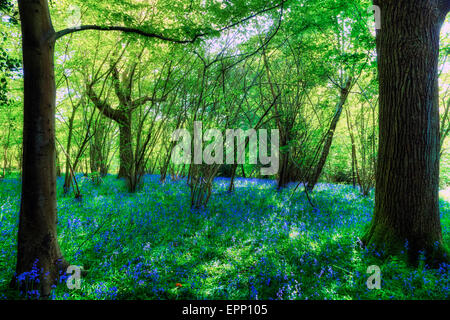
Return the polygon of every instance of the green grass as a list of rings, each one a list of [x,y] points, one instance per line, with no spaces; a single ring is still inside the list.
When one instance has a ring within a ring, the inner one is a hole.
[[[267,180],[238,179],[234,195],[226,193],[228,179],[217,179],[212,197],[207,209],[194,211],[189,208],[189,189],[183,181],[160,184],[157,176],[147,176],[143,189],[135,194],[127,193],[123,182],[109,175],[101,186],[96,186],[87,178],[79,178],[83,197],[82,201],[74,200],[71,194],[62,196],[62,179],[58,180],[59,243],[66,258],[71,264],[82,266],[88,271],[79,290],[69,290],[63,279],[53,292],[52,299],[450,299],[449,264],[432,270],[422,263],[417,270],[407,267],[402,257],[381,258],[383,254],[360,248],[359,240],[372,217],[373,195],[365,199],[349,186],[320,184],[311,196],[318,209],[312,209],[304,195],[298,192],[291,197],[293,186],[281,192],[276,192],[274,182]],[[30,289],[20,295],[8,289],[8,283],[14,274],[17,226],[20,197],[20,184],[16,178],[0,181],[0,298],[7,299],[26,297],[33,298],[36,293]],[[381,269],[381,290],[368,290],[366,283],[369,276],[366,272],[369,265],[378,265]],[[445,244],[450,242],[450,203],[441,200],[441,219]]]

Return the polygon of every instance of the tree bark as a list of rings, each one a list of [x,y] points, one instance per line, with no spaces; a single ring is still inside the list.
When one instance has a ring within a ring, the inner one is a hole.
[[[232,166],[232,170],[231,174],[230,183],[228,188],[228,192],[230,193],[234,192],[235,188],[234,182],[238,165],[237,160]]]
[[[106,140],[108,139],[107,134],[108,128],[102,120],[100,120],[95,129],[93,139],[90,140],[90,147],[89,151],[90,157],[90,167],[91,173],[99,173],[103,177],[107,176],[108,170],[108,164],[109,144]]]
[[[130,176],[131,172],[130,170],[132,165],[133,159],[132,143],[131,120],[131,112],[124,112],[125,121],[119,123],[120,135],[120,149],[119,147],[120,166],[118,176],[118,178],[126,178]]]
[[[65,181],[64,179],[63,190],[65,194],[69,192],[72,182],[72,173],[70,169],[70,154],[71,144],[73,132],[73,126],[76,113],[76,108],[73,108],[72,113],[69,120],[68,129],[68,138],[66,150],[67,155],[66,156]],[[72,169],[76,170],[76,167]]]
[[[407,242],[409,263],[415,264],[418,260],[420,250],[424,250],[429,264],[434,265],[449,258],[444,258],[444,251],[439,212],[439,148],[438,71],[439,41],[440,30],[448,9],[449,1],[402,0],[392,1],[382,0],[374,3],[380,7],[382,16],[381,29],[377,35],[378,68],[380,85],[379,136],[379,147],[376,177],[375,209],[372,223],[369,231],[363,238],[364,244],[385,248],[388,253],[396,254],[402,250]]]
[[[289,144],[288,145],[289,139],[286,137],[291,129],[290,127],[285,127],[283,132],[280,128],[280,147],[282,150],[280,153],[280,165],[277,184],[277,189],[280,190],[286,186],[290,182],[291,182],[289,169],[290,153],[291,152]]]
[[[24,111],[22,192],[19,223],[16,274],[19,275],[32,271],[34,264],[38,271],[39,284],[27,274],[24,281],[18,281],[16,277],[12,280],[11,285],[22,287],[25,281],[35,281],[35,287],[39,287],[42,296],[48,296],[52,285],[57,283],[60,270],[64,270],[67,264],[63,258],[57,240],[56,226],[57,220],[56,199],[55,132],[55,101],[56,91],[54,77],[54,31],[51,21],[47,1],[43,0],[18,0],[21,20],[24,76]]]
[[[59,154],[57,150],[56,153],[56,171],[57,177],[61,177],[62,173],[60,160],[59,158]]]

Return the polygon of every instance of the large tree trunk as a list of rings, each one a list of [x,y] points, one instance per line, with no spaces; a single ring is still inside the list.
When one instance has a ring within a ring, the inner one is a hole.
[[[363,240],[367,245],[373,244],[378,247],[386,246],[387,252],[395,254],[400,252],[407,240],[410,263],[417,263],[419,250],[425,250],[428,263],[432,264],[444,260],[439,210],[438,192],[439,172],[439,146],[438,71],[439,39],[440,29],[448,9],[449,1],[398,0],[374,2],[381,7],[382,20],[381,29],[377,35],[378,66],[380,86],[379,147],[376,180],[375,211],[371,227]]]
[[[119,150],[120,162],[120,166],[118,176],[118,178],[126,178],[130,176],[131,172],[131,168],[133,161],[132,141],[131,122],[131,112],[126,112],[126,115],[124,114],[126,121],[119,123],[120,133],[120,146]]]
[[[336,107],[336,111],[331,122],[329,130],[328,130],[324,146],[322,150],[322,154],[316,167],[312,174],[308,180],[306,188],[310,191],[312,191],[317,183],[324,167],[332,144],[335,130],[338,123],[344,107],[346,101],[350,91],[352,87],[352,78],[350,77],[347,82],[345,87],[340,89],[340,99]]]
[[[51,285],[57,283],[59,271],[66,266],[57,241],[56,224],[57,220],[56,203],[55,136],[55,100],[56,92],[54,78],[54,33],[46,0],[19,0],[23,47],[24,92],[23,168],[22,191],[19,224],[16,273],[19,275],[32,270],[35,263],[38,273],[39,283],[35,282],[35,287],[40,288],[41,296],[49,296]],[[11,284],[21,286],[25,283],[14,278]],[[33,281],[28,274],[26,280]]]

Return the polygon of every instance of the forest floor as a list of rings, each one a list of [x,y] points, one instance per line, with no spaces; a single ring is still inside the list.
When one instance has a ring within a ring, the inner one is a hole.
[[[311,196],[316,208],[312,208],[303,193],[298,191],[292,196],[293,186],[276,193],[274,182],[269,180],[237,179],[235,193],[226,193],[229,179],[219,178],[215,181],[214,191],[207,209],[194,211],[189,208],[189,190],[184,181],[160,183],[158,176],[146,176],[143,188],[135,194],[127,193],[123,182],[109,175],[100,186],[95,186],[89,178],[78,178],[83,197],[81,201],[74,199],[72,194],[62,195],[62,179],[58,178],[58,225],[59,241],[65,257],[71,264],[82,266],[88,271],[81,283],[81,289],[68,290],[63,277],[53,293],[52,299],[450,299],[450,265],[443,265],[438,269],[430,269],[423,263],[416,269],[407,267],[400,256],[381,260],[382,253],[360,248],[359,240],[372,217],[373,193],[366,199],[350,186],[343,185],[319,184]],[[0,184],[0,299],[19,298],[18,294],[7,289],[8,282],[14,274],[17,226],[20,200],[20,183],[18,179],[4,179]],[[445,244],[450,244],[450,200],[444,191],[440,204],[441,219]],[[365,272],[370,265],[378,265],[381,269],[381,290],[369,290],[366,283],[370,275]],[[33,297],[36,293],[31,285],[21,296]]]

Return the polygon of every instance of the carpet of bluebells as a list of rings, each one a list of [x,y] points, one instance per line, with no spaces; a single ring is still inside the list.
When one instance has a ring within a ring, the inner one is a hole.
[[[58,236],[65,258],[73,265],[82,266],[87,272],[82,279],[80,289],[69,290],[64,275],[53,291],[52,299],[61,299],[450,299],[450,265],[442,264],[439,269],[431,269],[423,262],[415,269],[407,267],[402,256],[385,259],[381,252],[361,248],[360,238],[372,217],[373,194],[365,198],[349,185],[319,184],[311,196],[313,208],[300,188],[294,193],[294,185],[278,193],[272,180],[237,179],[235,193],[227,193],[229,179],[221,178],[216,179],[212,196],[206,209],[190,210],[189,189],[185,181],[171,181],[161,184],[158,176],[146,176],[141,190],[134,194],[127,193],[125,183],[112,176],[105,177],[100,185],[87,178],[79,176],[78,181],[84,198],[75,200],[72,194],[62,195],[62,178],[58,178]],[[25,293],[8,290],[8,284],[14,273],[18,217],[20,198],[20,181],[12,178],[0,181],[0,299],[35,298],[39,294],[31,284]],[[450,204],[441,198],[441,217],[444,241],[450,244]],[[369,290],[366,283],[369,276],[367,269],[371,264],[381,267],[381,290]]]

